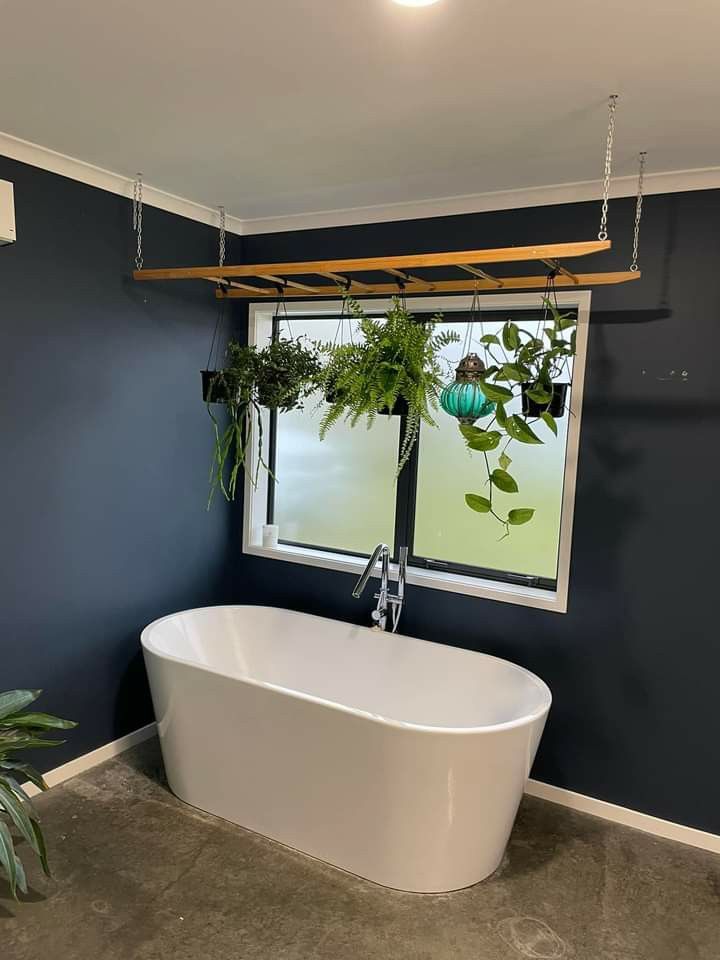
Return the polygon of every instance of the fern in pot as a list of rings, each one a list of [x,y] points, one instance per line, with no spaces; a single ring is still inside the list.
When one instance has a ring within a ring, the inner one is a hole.
[[[22,784],[28,781],[44,791],[47,785],[41,774],[30,764],[16,758],[16,754],[32,749],[57,746],[66,741],[51,738],[56,731],[74,728],[76,723],[43,713],[25,711],[40,696],[40,690],[13,690],[0,694],[0,870],[6,877],[13,897],[17,900],[17,892],[27,893],[27,883],[24,866],[15,849],[15,835],[19,835],[38,858],[46,875],[50,876],[45,842],[39,819]]]
[[[433,416],[443,385],[443,369],[440,358],[440,351],[449,344],[460,340],[456,333],[448,332],[435,333],[435,324],[443,320],[440,314],[429,320],[418,321],[407,309],[399,297],[395,297],[383,320],[369,317],[355,299],[348,296],[346,300],[351,316],[358,320],[362,342],[337,345],[321,344],[320,349],[326,360],[321,379],[328,407],[321,420],[320,435],[322,440],[334,424],[343,418],[353,426],[364,419],[369,429],[379,415],[401,412],[406,416],[404,437],[398,465],[398,475],[407,462],[418,436],[421,422],[436,426]]]

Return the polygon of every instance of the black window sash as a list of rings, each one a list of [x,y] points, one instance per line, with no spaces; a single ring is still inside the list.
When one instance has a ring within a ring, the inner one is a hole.
[[[396,499],[394,537],[392,548],[392,561],[397,562],[401,545],[409,547],[408,565],[420,569],[443,572],[509,584],[527,586],[549,591],[557,590],[557,579],[447,561],[416,554],[414,549],[416,504],[420,446],[422,442],[422,425],[419,435],[408,460],[396,484]],[[275,516],[275,484],[278,412],[271,409],[269,418],[268,463],[271,473],[268,479],[267,508],[267,523],[273,523]],[[489,323],[498,323],[510,316],[515,323],[536,323],[542,318],[541,310],[521,310],[482,312],[482,319]],[[279,538],[279,544],[365,559],[369,555],[337,548]],[[480,322],[466,311],[459,311],[444,318],[447,323]],[[398,463],[407,426],[407,415],[401,415],[398,451]],[[272,325],[272,338],[277,339],[280,334],[280,318],[275,316]],[[321,316],[325,320],[340,320],[341,314]]]

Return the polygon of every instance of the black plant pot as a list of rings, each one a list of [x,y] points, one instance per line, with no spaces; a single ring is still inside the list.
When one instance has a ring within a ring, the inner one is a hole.
[[[347,394],[347,390],[337,388],[335,381],[331,381],[326,386],[324,395],[324,399],[327,404],[331,406],[343,400]]]
[[[552,398],[549,404],[540,404],[528,397],[525,390],[531,389],[535,385],[530,383],[524,383],[522,386],[522,411],[524,416],[539,417],[543,412],[548,411],[554,419],[563,418],[565,411],[567,394],[570,384],[560,383],[553,384],[552,393]]]
[[[379,415],[403,416],[408,414],[408,403],[404,398],[400,397],[395,401],[395,403],[391,411],[387,406],[378,409]]]
[[[201,370],[203,399],[205,403],[226,403],[228,399],[227,385],[219,375],[223,371],[211,370]]]
[[[325,401],[328,405],[333,405],[342,399],[343,392],[335,389],[329,388],[331,389],[326,390],[324,397]]]
[[[257,401],[261,406],[271,410],[278,410],[282,412],[287,412],[299,408],[300,404],[300,397],[299,392],[285,397],[283,403],[279,404],[275,397],[271,396],[270,391],[266,392],[259,388],[257,396]]]
[[[388,410],[387,405],[378,409],[378,414],[383,415],[387,415],[398,416],[407,415],[408,411],[407,401],[403,398],[398,398],[393,407],[392,411]],[[331,406],[343,399],[343,392],[330,388],[325,392],[325,402]]]

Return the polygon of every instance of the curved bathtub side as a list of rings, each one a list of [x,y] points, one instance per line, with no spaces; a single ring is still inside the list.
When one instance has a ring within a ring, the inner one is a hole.
[[[157,654],[145,646],[145,655],[169,784],[174,793],[188,803],[358,875],[390,887],[416,892],[442,892],[466,887],[490,875],[500,864],[545,720],[545,715],[524,725],[483,733],[428,732],[373,722],[356,713],[334,710],[324,704],[207,671]]]

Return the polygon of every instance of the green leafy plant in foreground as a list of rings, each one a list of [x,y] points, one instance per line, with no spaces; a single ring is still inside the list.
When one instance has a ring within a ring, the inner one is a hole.
[[[359,343],[325,344],[318,347],[327,360],[322,373],[322,385],[328,407],[321,420],[320,437],[324,439],[329,429],[343,417],[353,427],[363,418],[371,428],[379,414],[393,411],[398,403],[404,401],[407,406],[404,437],[399,459],[397,473],[401,472],[417,439],[421,422],[436,426],[432,413],[438,408],[438,399],[444,383],[444,373],[440,360],[440,351],[449,344],[459,340],[458,334],[450,332],[434,333],[434,326],[443,319],[438,315],[427,321],[419,321],[409,313],[400,298],[395,297],[384,319],[368,317],[359,303],[351,296],[345,297],[351,316],[358,320],[362,339]]]
[[[520,327],[508,318],[499,336],[492,334],[483,335],[480,341],[487,358],[486,368],[479,382],[484,395],[496,404],[493,418],[485,428],[463,424],[459,428],[469,450],[482,454],[486,474],[487,496],[474,493],[466,493],[465,500],[468,507],[478,513],[490,515],[504,527],[503,539],[510,534],[510,527],[522,525],[533,519],[534,508],[521,507],[510,510],[506,516],[501,516],[495,508],[493,497],[495,490],[514,495],[519,490],[517,482],[507,469],[513,464],[507,450],[513,441],[529,444],[542,444],[545,440],[538,434],[539,424],[557,437],[557,422],[550,412],[556,380],[565,372],[570,376],[570,360],[576,352],[576,320],[574,315],[562,313],[547,296],[543,301],[544,313],[543,322],[534,333]],[[538,417],[508,412],[507,406],[523,393],[541,409]]]
[[[15,759],[17,752],[38,748],[58,746],[66,741],[49,738],[54,731],[74,728],[77,724],[43,713],[25,712],[27,707],[39,697],[41,690],[14,690],[0,694],[0,869],[7,878],[12,896],[17,899],[17,891],[27,893],[27,883],[23,864],[16,852],[14,836],[18,834],[38,857],[46,875],[50,875],[44,838],[37,815],[22,785],[27,780],[43,791],[48,788],[41,774],[29,764]]]

